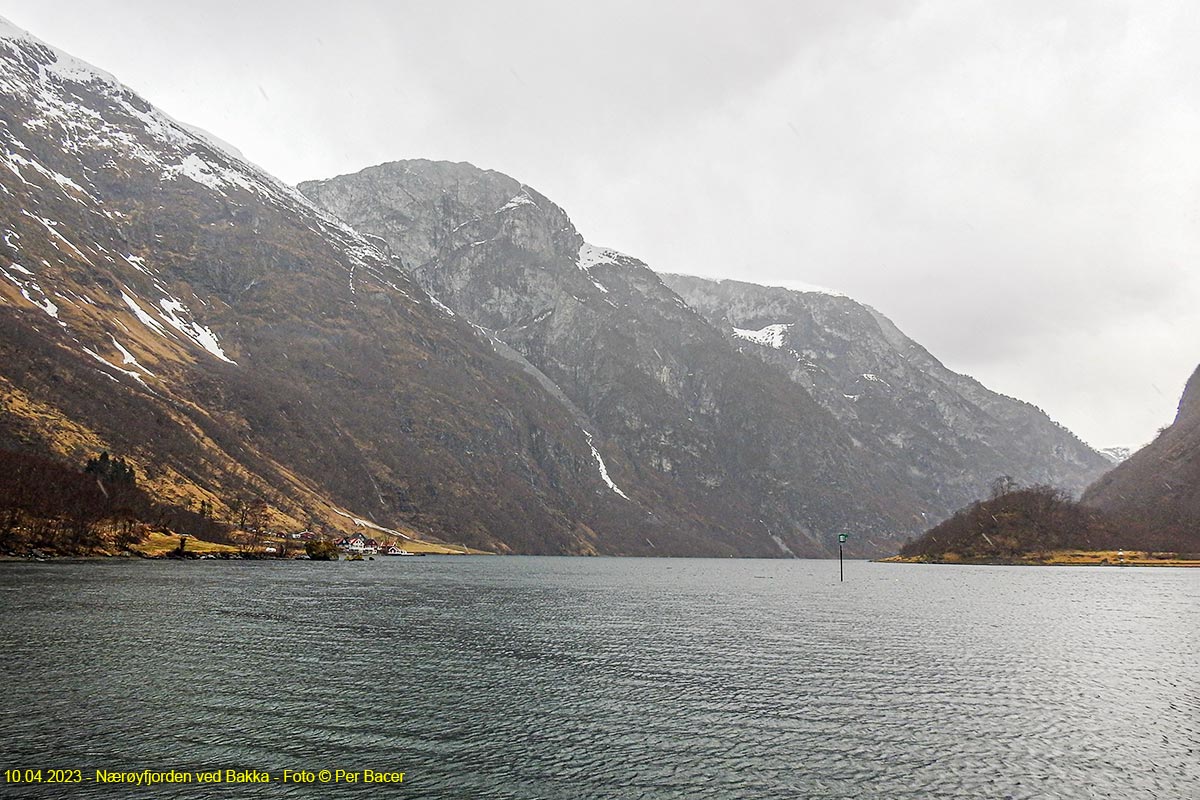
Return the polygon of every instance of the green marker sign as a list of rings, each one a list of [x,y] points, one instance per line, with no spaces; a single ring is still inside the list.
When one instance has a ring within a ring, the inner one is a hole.
[[[843,533],[838,535],[838,540],[839,544],[847,542],[848,534]]]

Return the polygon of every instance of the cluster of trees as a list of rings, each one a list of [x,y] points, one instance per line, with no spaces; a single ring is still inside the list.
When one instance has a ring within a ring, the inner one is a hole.
[[[248,498],[239,496],[231,504],[233,526],[237,532],[233,540],[243,552],[256,551],[262,547],[266,534],[265,527],[269,505],[262,497]]]
[[[1106,530],[1096,524],[1095,513],[1082,507],[1061,491],[1047,486],[1016,488],[1004,486],[989,499],[968,506],[902,548],[901,555],[939,557],[947,553],[954,553],[966,559],[1016,557],[1024,553],[1072,548],[1107,549]]]
[[[85,474],[92,475],[101,481],[113,486],[132,487],[136,485],[136,472],[133,466],[121,458],[112,459],[106,451],[97,456],[88,460],[84,469]]]
[[[103,521],[116,525],[118,534],[126,531],[133,534],[130,486],[105,486],[102,480],[48,459],[21,453],[3,453],[4,466],[0,471],[0,550],[11,552],[23,548],[52,548],[69,552],[84,551],[99,544],[99,527]]]
[[[202,513],[157,502],[138,486],[135,468],[122,458],[111,458],[106,452],[88,461],[82,470],[50,459],[22,452],[0,451],[0,552],[17,553],[39,548],[64,553],[85,553],[110,542],[120,547],[127,547],[142,539],[150,526],[209,539],[227,537],[229,526],[218,523]]]
[[[1088,550],[1113,550],[1120,549],[1188,553],[1200,549],[1193,532],[1177,528],[1147,525],[1144,521],[1109,514],[1075,501],[1063,491],[1047,486],[1018,487],[1011,479],[1001,478],[994,483],[991,497],[968,506],[902,548],[901,556],[940,559],[950,552],[966,560],[1014,559],[1025,554],[1071,549]]]

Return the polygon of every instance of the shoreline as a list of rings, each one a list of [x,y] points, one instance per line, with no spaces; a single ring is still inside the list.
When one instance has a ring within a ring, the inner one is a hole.
[[[240,547],[232,544],[214,542],[194,537],[155,531],[140,542],[119,550],[112,542],[82,552],[57,552],[51,549],[34,548],[19,554],[0,554],[0,562],[25,561],[33,562],[123,560],[182,561],[213,560],[218,561],[302,561],[323,559],[309,559],[302,544],[294,540],[268,539],[255,548]],[[452,546],[417,540],[406,542],[413,556],[442,555],[489,555],[489,553],[460,546]],[[377,552],[371,558],[401,558]],[[349,553],[339,552],[339,560],[348,560]],[[182,537],[186,542],[182,551],[178,548]],[[275,552],[267,551],[267,547],[278,548]]]

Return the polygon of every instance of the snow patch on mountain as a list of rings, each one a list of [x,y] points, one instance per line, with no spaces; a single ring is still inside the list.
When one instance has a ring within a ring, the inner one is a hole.
[[[411,537],[399,531],[379,525],[366,519],[356,517],[335,507],[331,509],[338,515],[351,520],[357,527],[364,527],[411,541],[416,541]]]
[[[841,292],[821,286],[800,281],[788,280],[778,283],[783,288],[803,293],[820,294],[836,297],[849,297]]]
[[[69,189],[88,198],[93,204],[100,205],[94,196],[75,181],[68,177],[42,164],[34,158],[25,156],[11,150],[6,146],[0,156],[0,161],[20,178],[27,185],[35,186],[21,171],[22,167],[30,169],[42,176],[56,182],[62,189]],[[67,192],[63,193],[77,203],[85,204],[83,200],[74,194]],[[9,134],[10,144],[27,150],[17,139]]]
[[[145,266],[145,263],[143,258],[139,256],[135,256],[131,254],[122,254],[122,258],[137,270],[147,275],[151,274]]]
[[[89,348],[83,347],[83,351],[97,361],[117,372],[132,378],[148,390],[152,391],[140,374],[117,366]]]
[[[613,481],[609,475],[606,465],[596,447],[594,446],[592,434],[588,430],[583,430],[587,442],[593,456],[597,464],[600,476],[607,486],[614,492],[626,500],[631,500]]]
[[[191,313],[181,301],[171,297],[167,297],[158,301],[159,317],[189,340],[220,360],[233,364],[237,363],[226,355],[214,333],[208,328],[190,319]],[[171,339],[175,338],[148,312],[126,291],[121,291],[122,300],[142,323],[163,338]]]
[[[605,264],[618,265],[625,261],[634,261],[632,257],[613,249],[584,243],[580,248],[576,265],[585,272],[598,265]]]
[[[171,298],[159,300],[159,305],[162,310],[159,315],[168,323],[211,354],[228,363],[237,364],[225,354],[216,337],[210,329],[195,322],[185,319],[183,315],[190,316],[190,312],[184,304],[176,299]]]
[[[136,300],[127,293],[122,290],[121,295],[122,299],[138,319],[141,322],[153,331],[164,338],[171,338],[167,331],[147,312],[138,304]]]
[[[783,349],[786,333],[793,327],[793,323],[781,323],[767,326],[759,330],[752,330],[733,328],[735,337],[774,349]]]
[[[522,191],[521,193],[513,197],[503,206],[494,213],[499,214],[526,204],[537,208],[537,203],[530,197],[526,191]]]
[[[128,365],[132,365],[146,374],[154,377],[154,373],[142,365],[137,360],[128,349],[121,345],[119,341],[112,334],[108,334],[113,344],[122,355],[123,359],[123,364]]]
[[[596,288],[603,293],[608,294],[610,290],[597,280],[591,273],[592,268],[602,265],[617,265],[637,261],[634,258],[611,248],[600,247],[585,243],[579,249],[576,263],[578,267],[589,279]]]
[[[56,230],[57,222],[31,213],[22,209],[22,214],[40,223],[50,234],[53,238],[50,243],[57,249],[62,250],[62,248],[56,243],[60,241],[68,247],[82,260],[90,266],[95,266],[87,256],[76,246],[60,233]]]
[[[25,300],[57,321],[61,326],[66,326],[59,318],[59,307],[40,286],[34,273],[14,262],[8,265],[8,269],[0,267],[0,275],[16,286],[20,294]],[[15,270],[19,275],[14,275],[7,269]]]
[[[196,153],[189,153],[176,165],[167,166],[163,171],[163,177],[167,179],[175,179],[181,176],[188,178],[224,195],[224,187],[236,187],[252,191],[256,188],[253,182],[240,172],[223,168],[204,159]]]
[[[221,151],[241,161],[249,163],[242,151],[226,141],[218,137],[206,130],[197,126],[182,122],[176,121],[180,126],[196,137],[204,141],[216,150]]]

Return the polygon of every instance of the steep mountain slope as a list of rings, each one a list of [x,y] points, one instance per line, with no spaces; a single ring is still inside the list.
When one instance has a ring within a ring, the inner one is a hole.
[[[903,466],[915,491],[944,515],[987,494],[990,483],[1003,474],[1023,485],[1047,484],[1078,494],[1112,464],[1032,405],[992,392],[972,378],[951,371],[876,310],[840,295],[666,274],[663,278],[686,302],[733,337],[746,352],[780,368],[842,422],[850,433],[885,462]]]
[[[299,185],[308,196],[360,230],[383,238],[425,289],[514,348],[539,369],[578,408],[594,432],[613,444],[609,468],[614,480],[630,494],[649,493],[661,500],[654,508],[655,521],[672,527],[691,514],[721,537],[732,537],[748,553],[829,554],[835,531],[851,531],[859,552],[880,552],[922,526],[929,508],[914,499],[890,465],[881,465],[843,431],[836,419],[775,369],[743,355],[637,259],[585,243],[563,210],[534,190],[505,175],[463,164],[405,160],[368,169],[357,174]]]
[[[1107,512],[1125,516],[1151,529],[1174,531],[1186,536],[1200,550],[1200,367],[1187,382],[1174,422],[1150,444],[1135,453],[1091,486],[1084,495],[1083,502]]]
[[[156,494],[183,502],[207,500],[223,515],[241,498],[263,497],[273,506],[277,524],[336,523],[352,517],[473,545],[533,552],[623,552],[642,540],[643,512],[610,487],[602,458],[570,408],[547,391],[529,365],[435,303],[408,278],[395,259],[224,147],[167,117],[110,77],[0,20],[0,448],[50,453],[77,463],[101,449],[128,456]],[[669,552],[732,552],[705,541],[669,540]]]

